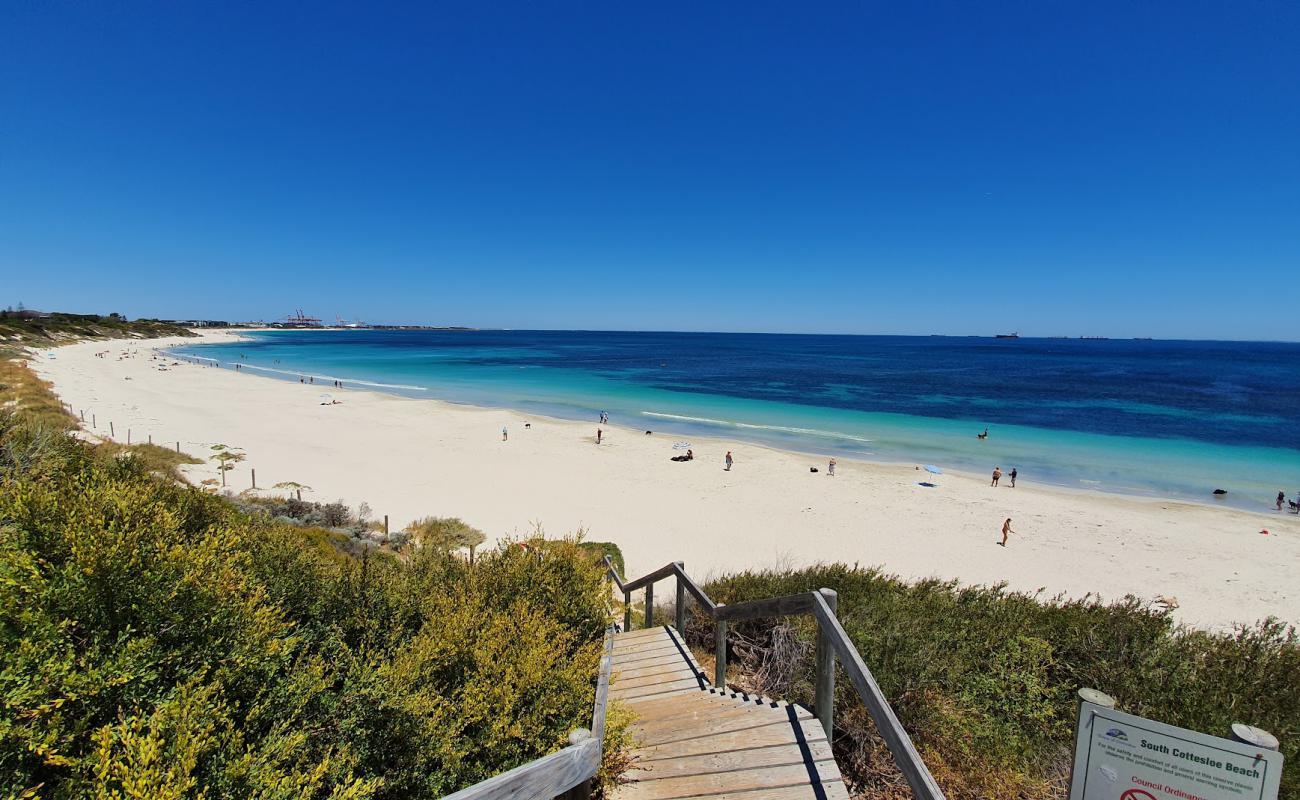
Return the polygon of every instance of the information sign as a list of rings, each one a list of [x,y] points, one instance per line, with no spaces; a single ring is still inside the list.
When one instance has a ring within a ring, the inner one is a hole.
[[[1168,725],[1085,701],[1080,706],[1070,800],[1277,800],[1283,759],[1279,752]]]

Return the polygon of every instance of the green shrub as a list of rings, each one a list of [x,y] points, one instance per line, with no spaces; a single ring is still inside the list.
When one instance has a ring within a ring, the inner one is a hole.
[[[437,796],[558,749],[574,727],[588,726],[609,594],[598,568],[574,540],[505,543],[472,565],[425,549],[351,557],[338,548],[341,534],[277,522],[264,512],[245,513],[228,501],[158,475],[157,458],[92,447],[12,413],[0,414],[0,796],[151,798],[396,798]]]

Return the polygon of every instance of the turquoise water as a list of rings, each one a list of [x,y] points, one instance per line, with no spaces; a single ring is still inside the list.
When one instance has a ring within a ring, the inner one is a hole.
[[[1300,401],[1294,388],[1300,346],[1286,344],[1010,341],[908,337],[781,337],[720,334],[621,334],[577,332],[284,331],[252,334],[244,343],[182,347],[177,351],[295,382],[300,375],[313,375],[326,393],[333,378],[353,387],[593,421],[605,410],[614,424],[686,437],[697,435],[723,436],[814,454],[987,471],[1017,467],[1024,482],[1194,500],[1257,509],[1271,508],[1278,490],[1300,491],[1300,453],[1293,431],[1300,431]],[[1210,494],[1217,487],[1229,492],[1219,499]],[[988,440],[975,438],[987,426]]]

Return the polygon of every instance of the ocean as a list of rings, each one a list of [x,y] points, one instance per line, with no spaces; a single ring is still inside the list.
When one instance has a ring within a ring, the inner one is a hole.
[[[720,436],[818,455],[921,464],[981,472],[1016,467],[1023,482],[1228,504],[1251,509],[1271,508],[1278,491],[1300,493],[1300,344],[1279,343],[954,337],[852,336],[626,332],[289,330],[249,333],[245,342],[177,347],[174,352],[245,365],[245,370],[296,382],[301,375],[361,388],[596,422],[599,412],[609,412],[611,423],[680,437]]]

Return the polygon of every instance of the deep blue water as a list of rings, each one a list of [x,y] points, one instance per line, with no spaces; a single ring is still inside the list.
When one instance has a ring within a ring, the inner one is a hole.
[[[280,371],[295,382],[298,373],[369,382],[400,393],[591,419],[600,410],[610,411],[613,421],[639,428],[724,435],[804,450],[900,461],[942,461],[951,466],[984,469],[995,461],[1055,483],[1204,499],[1212,484],[1230,489],[1229,501],[1254,508],[1284,488],[1289,496],[1300,487],[1300,344],[1220,342],[670,333],[493,331],[280,331],[255,334],[239,344],[184,348],[185,352]],[[988,426],[991,437],[981,443],[973,435]]]

